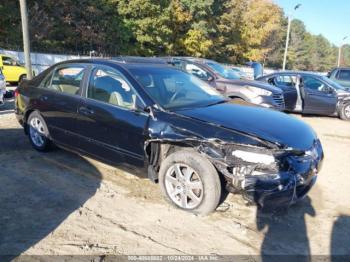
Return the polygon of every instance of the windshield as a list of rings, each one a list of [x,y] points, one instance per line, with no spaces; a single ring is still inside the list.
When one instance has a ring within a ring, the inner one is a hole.
[[[211,61],[206,63],[208,66],[218,74],[223,77],[227,79],[240,79],[240,78],[239,74],[231,69],[226,69],[225,67],[218,63]]]
[[[336,82],[332,80],[325,76],[321,76],[322,80],[324,81],[332,87],[338,90],[350,91],[349,90],[349,88],[342,86]]]
[[[204,82],[192,75],[172,68],[130,68],[129,70],[132,74],[144,88],[146,91],[153,99],[156,102],[165,109],[180,109],[198,107],[218,103],[225,101],[225,98],[214,89]]]

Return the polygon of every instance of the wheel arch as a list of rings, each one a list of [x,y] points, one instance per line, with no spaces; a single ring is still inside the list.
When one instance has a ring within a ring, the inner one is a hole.
[[[155,141],[150,141],[145,144],[145,152],[147,161],[148,169],[148,177],[152,182],[157,183],[158,181],[158,172],[160,168],[161,163],[171,154],[177,151],[182,150],[187,148],[195,150],[196,143],[187,143],[183,141]]]

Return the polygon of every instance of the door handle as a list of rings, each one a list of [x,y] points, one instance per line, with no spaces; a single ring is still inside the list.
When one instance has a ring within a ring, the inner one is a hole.
[[[90,115],[94,114],[94,110],[91,109],[87,107],[80,107],[79,109],[79,113],[83,114],[84,115]]]

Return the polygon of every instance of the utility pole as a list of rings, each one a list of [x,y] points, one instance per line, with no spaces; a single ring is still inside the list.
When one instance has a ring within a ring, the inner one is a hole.
[[[292,14],[288,15],[288,19],[287,36],[286,38],[285,49],[283,63],[283,71],[285,70],[287,58],[288,49],[290,33],[290,29],[291,25],[292,15],[290,15]],[[294,10],[297,10],[301,5],[302,4],[297,4],[294,8]]]
[[[342,42],[339,47],[338,56],[337,67],[340,67],[341,57],[341,51],[343,44],[344,46],[344,42],[348,37],[349,36],[345,36],[342,40]]]
[[[32,79],[32,69],[30,55],[30,41],[29,37],[28,18],[26,0],[20,0],[20,7],[22,24],[23,42],[24,51],[25,65],[27,73],[27,79]]]

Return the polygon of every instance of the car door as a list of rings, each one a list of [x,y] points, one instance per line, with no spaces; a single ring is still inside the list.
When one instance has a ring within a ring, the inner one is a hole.
[[[313,113],[329,115],[334,113],[336,111],[337,97],[336,92],[324,82],[320,79],[313,76],[301,76],[300,82],[300,86],[303,98],[303,113]]]
[[[116,69],[103,65],[94,67],[91,72],[85,94],[85,98],[79,106],[78,110],[79,120],[80,134],[83,138],[81,149],[88,153],[118,165],[123,165],[128,167],[129,165],[143,167],[145,158],[144,149],[145,136],[144,132],[149,116],[148,114],[143,111],[136,109],[144,106],[144,105],[137,93],[124,75]]]
[[[278,87],[283,91],[283,94],[285,102],[285,108],[288,110],[293,111],[296,107],[298,99],[298,91],[296,87],[297,80],[297,76],[295,75],[277,75],[272,77],[267,80],[268,82],[269,83]]]
[[[84,81],[84,77],[87,71],[88,66],[85,64],[76,63],[78,64],[63,64],[58,66],[43,80],[40,93],[38,97],[38,108],[47,123],[51,137],[58,143],[62,144],[69,147],[78,148],[79,146],[79,138],[77,124],[77,108],[81,101],[82,88]]]

